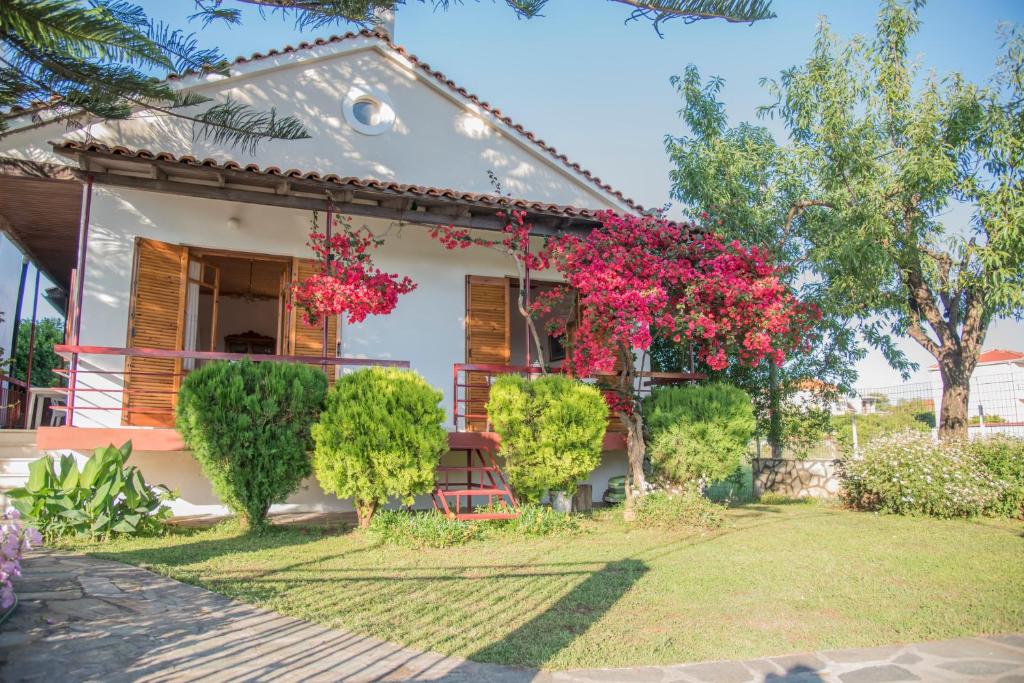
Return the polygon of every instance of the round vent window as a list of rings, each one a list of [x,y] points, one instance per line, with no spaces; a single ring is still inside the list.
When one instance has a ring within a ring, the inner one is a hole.
[[[377,126],[380,122],[380,103],[371,99],[364,98],[355,102],[353,106],[353,114],[357,121],[367,126]]]
[[[391,128],[395,119],[395,113],[387,99],[376,93],[368,92],[364,87],[356,86],[349,91],[343,106],[343,110],[346,120],[356,131],[368,135],[377,135],[385,132]]]

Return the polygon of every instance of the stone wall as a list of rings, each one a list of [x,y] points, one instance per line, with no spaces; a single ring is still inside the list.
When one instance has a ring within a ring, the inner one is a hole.
[[[787,459],[755,458],[752,463],[754,493],[758,496],[768,492],[793,497],[833,498],[839,493],[838,460],[803,460]]]

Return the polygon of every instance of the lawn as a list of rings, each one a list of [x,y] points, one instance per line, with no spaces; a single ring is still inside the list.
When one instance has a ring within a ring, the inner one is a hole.
[[[335,533],[318,529],[279,528],[262,536],[247,537],[230,525],[158,538],[116,541],[83,548],[94,555],[148,567],[154,571],[287,614],[413,646],[483,661],[554,668],[617,666],[755,657],[818,649],[866,646],[976,634],[1024,631],[1024,523],[1000,521],[948,521],[880,516],[817,505],[748,505],[730,509],[723,529],[707,532],[633,529],[607,514],[587,523],[584,534],[515,541],[485,541],[447,550],[412,550],[378,543],[362,532]]]

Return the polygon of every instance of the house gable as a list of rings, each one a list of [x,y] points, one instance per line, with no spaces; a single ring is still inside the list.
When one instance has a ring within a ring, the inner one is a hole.
[[[313,137],[305,140],[264,142],[251,154],[229,145],[194,139],[190,122],[164,116],[143,115],[129,121],[115,121],[93,125],[89,134],[99,142],[139,149],[277,167],[485,193],[493,192],[487,173],[492,170],[502,182],[503,190],[518,198],[597,209],[640,210],[634,204],[533,135],[382,36],[367,31],[237,61],[230,76],[194,74],[173,78],[184,87],[221,100],[229,97],[259,109],[275,108],[280,115],[298,116]],[[381,135],[367,135],[356,130],[342,112],[346,97],[356,89],[376,95],[391,105],[396,115],[392,127]],[[64,134],[63,124],[52,124],[14,135],[2,153],[48,161],[52,153],[44,143]]]

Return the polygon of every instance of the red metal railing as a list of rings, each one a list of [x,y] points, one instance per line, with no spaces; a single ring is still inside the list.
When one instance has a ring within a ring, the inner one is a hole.
[[[0,374],[0,429],[21,429],[24,425],[24,419],[27,402],[28,385],[23,381],[4,374]]]
[[[495,378],[501,375],[512,374],[528,377],[542,374],[544,370],[535,366],[524,366],[493,364],[476,364],[462,363],[453,365],[453,422],[455,431],[490,431],[486,411],[489,389]],[[669,385],[705,379],[706,375],[699,373],[665,372],[644,371],[637,374],[639,385],[636,390],[642,395],[650,392],[653,386]],[[617,428],[618,419],[614,419],[611,423],[612,430]]]
[[[144,396],[153,399],[172,401],[177,392],[180,378],[188,374],[189,369],[182,368],[173,372],[130,370],[127,363],[119,363],[117,368],[92,365],[85,362],[85,357],[116,357],[191,361],[196,366],[208,361],[230,361],[246,359],[256,362],[283,361],[322,366],[328,374],[340,367],[364,367],[375,366],[409,368],[409,361],[313,356],[271,355],[136,348],[123,348],[98,346],[54,345],[56,353],[70,360],[70,368],[54,371],[67,376],[69,386],[64,390],[67,396],[68,426],[73,426],[75,414],[86,411],[113,412],[125,412],[126,393],[131,392],[140,398],[141,391],[131,389],[132,377],[166,378],[166,388],[145,391]],[[135,416],[155,415],[167,416],[168,408],[142,408],[132,407],[129,412]]]

